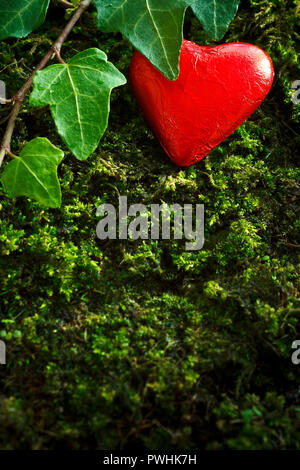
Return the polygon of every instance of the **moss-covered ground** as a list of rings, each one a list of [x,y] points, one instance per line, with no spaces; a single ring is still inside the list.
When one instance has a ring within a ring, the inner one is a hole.
[[[0,215],[0,338],[7,343],[7,366],[0,366],[0,448],[5,449],[102,449],[106,448],[257,449],[300,449],[300,367],[291,363],[292,341],[300,339],[299,260],[299,178],[300,106],[292,103],[291,83],[300,78],[297,54],[299,15],[296,2],[284,0],[243,0],[238,14],[224,40],[249,42],[264,48],[273,58],[276,77],[271,93],[259,109],[227,140],[196,166],[184,170],[171,163],[145,124],[128,85],[113,92],[109,127],[98,150],[85,162],[76,161],[61,142],[47,109],[37,110],[24,107],[17,124],[13,148],[16,153],[29,140],[37,136],[46,137],[65,150],[66,156],[59,170],[63,194],[63,204],[60,210],[45,210],[24,198],[9,200],[1,196]],[[205,203],[205,245],[201,251],[187,252],[180,241],[101,241],[95,237],[96,209],[103,202],[117,203],[119,194],[128,196],[129,203]],[[14,94],[65,23],[64,8],[52,6],[45,24],[26,39],[2,41],[0,53],[1,79],[6,81],[9,95]],[[95,13],[91,10],[73,32],[63,48],[63,56],[67,58],[88,47],[98,47],[106,52],[113,63],[127,76],[133,48],[119,35],[103,34],[96,29]],[[187,14],[185,37],[200,44],[211,45],[192,14]]]

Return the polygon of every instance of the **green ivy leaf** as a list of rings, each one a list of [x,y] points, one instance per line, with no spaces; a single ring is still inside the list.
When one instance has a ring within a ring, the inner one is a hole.
[[[0,0],[0,40],[10,37],[14,37],[21,38],[25,37],[44,22],[50,1],[51,0]]]
[[[153,65],[165,75],[168,79],[173,80],[177,78],[179,74],[179,59],[183,37],[183,25],[185,13],[188,6],[192,4],[194,0],[93,0],[98,12],[98,26],[104,32],[113,32],[120,31],[142,54],[148,58]]]
[[[196,16],[202,24],[205,31],[213,40],[220,40],[225,34],[231,21],[235,18],[239,4],[239,0],[198,0],[192,7],[193,10]]]
[[[56,147],[46,138],[35,138],[26,145],[21,152],[19,157],[15,157],[6,167],[1,179],[3,185],[9,197],[25,196],[34,199],[46,207],[50,207],[55,208],[61,206],[61,190],[57,175],[57,168],[63,159],[64,153]]]
[[[30,104],[37,107],[49,104],[51,112],[56,124],[58,132],[74,155],[81,160],[86,159],[97,147],[102,136],[107,128],[110,105],[110,95],[112,89],[126,83],[125,77],[108,61],[105,53],[93,47],[76,55],[66,64],[53,65],[37,73],[34,79],[34,88],[30,98]]]

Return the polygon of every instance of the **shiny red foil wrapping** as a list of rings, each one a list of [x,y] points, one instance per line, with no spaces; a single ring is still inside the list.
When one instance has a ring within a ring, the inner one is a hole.
[[[184,39],[180,59],[180,74],[177,80],[169,81],[138,51],[134,52],[130,69],[131,85],[145,118],[166,152],[174,163],[180,166],[189,166],[203,159],[208,153],[225,139],[251,115],[266,97],[271,88],[274,77],[274,71],[271,59],[265,52],[256,46],[243,43],[231,43],[213,47],[201,47]]]

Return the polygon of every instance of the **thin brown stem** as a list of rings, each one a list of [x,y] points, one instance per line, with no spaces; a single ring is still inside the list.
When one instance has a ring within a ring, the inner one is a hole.
[[[55,49],[55,54],[57,58],[58,61],[62,64],[66,65],[66,64],[62,58],[60,52],[56,47]]]
[[[25,97],[32,85],[35,74],[45,67],[55,53],[60,59],[63,62],[60,56],[60,52],[63,44],[69,34],[86,9],[90,6],[93,0],[82,0],[74,14],[69,21],[60,35],[43,58],[21,89],[16,93],[12,99],[7,101],[14,102],[14,104],[0,148],[0,168],[7,152],[10,152],[10,146],[15,124]]]
[[[64,6],[66,8],[74,8],[74,6],[71,2],[64,0],[57,0],[57,2]]]
[[[10,99],[0,98],[0,104],[5,104],[3,105],[8,104],[9,104],[13,101]]]
[[[22,101],[16,101],[9,119],[5,133],[3,139],[0,150],[0,167],[7,152],[10,152],[10,145],[15,125],[16,120],[22,105]]]

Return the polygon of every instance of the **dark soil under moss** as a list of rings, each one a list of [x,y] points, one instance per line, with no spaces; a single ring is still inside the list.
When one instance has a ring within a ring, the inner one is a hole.
[[[284,0],[243,0],[238,16],[225,37],[226,42],[240,41],[253,43],[265,49],[274,61],[276,77],[271,93],[261,107],[227,140],[196,166],[186,169],[178,168],[171,163],[145,124],[128,85],[113,92],[109,127],[97,152],[84,162],[76,161],[60,141],[48,111],[24,108],[17,125],[13,146],[16,153],[28,140],[42,135],[65,150],[66,156],[59,170],[63,194],[63,204],[60,210],[45,210],[24,198],[9,200],[1,196],[0,213],[0,336],[7,344],[7,366],[0,366],[0,448],[5,449],[103,449],[140,447],[150,449],[300,449],[300,367],[291,363],[292,341],[300,339],[299,260],[299,162],[300,106],[292,103],[291,83],[300,78],[300,70],[297,64],[297,25],[296,2]],[[103,201],[117,204],[118,194],[127,195],[130,203],[205,203],[205,246],[198,252],[187,252],[179,241],[120,241],[102,242],[95,237],[96,209]],[[7,40],[0,45],[0,78],[6,80],[9,96],[14,94],[65,23],[63,7],[51,7],[46,24],[25,40]],[[96,29],[95,14],[90,10],[62,48],[65,59],[88,47],[98,47],[106,52],[113,63],[127,76],[132,48],[120,35],[104,35]],[[200,44],[211,44],[192,15],[188,13],[184,37]]]

